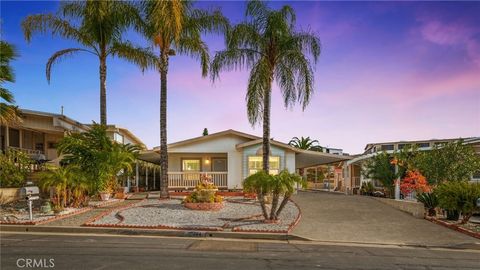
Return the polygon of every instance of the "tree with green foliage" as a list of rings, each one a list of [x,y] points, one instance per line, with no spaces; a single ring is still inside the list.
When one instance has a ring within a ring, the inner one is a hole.
[[[88,132],[80,133],[72,133],[62,139],[58,144],[58,150],[60,155],[65,155],[61,163],[78,166],[92,183],[92,193],[105,190],[117,177],[121,173],[130,173],[133,169],[133,165],[138,155],[139,147],[128,144],[125,145],[114,142],[107,136],[106,127],[102,125],[94,124]]]
[[[466,181],[445,181],[438,186],[434,191],[438,199],[439,206],[448,211],[456,211],[462,215],[462,219],[461,223],[463,224],[467,222],[476,210],[477,212],[480,208],[476,205],[477,201],[480,197],[480,184]]]
[[[75,165],[69,165],[64,167],[51,167],[46,171],[41,173],[40,178],[40,187],[46,191],[53,187],[54,193],[52,202],[55,208],[60,210],[68,206],[77,207],[86,204],[88,193],[92,188],[92,181],[89,181],[81,169]]]
[[[414,160],[414,165],[427,179],[430,184],[440,184],[447,181],[465,181],[470,179],[473,173],[480,171],[480,155],[477,154],[471,145],[464,144],[463,140],[459,140],[457,141],[439,145],[440,144],[434,145],[432,149],[427,151],[422,151],[418,153]]]
[[[56,52],[48,59],[46,66],[46,73],[47,81],[50,82],[52,67],[61,60],[79,53],[86,53],[97,57],[99,61],[100,99],[100,124],[107,125],[106,81],[107,75],[107,58],[111,56],[125,59],[142,67],[142,69],[156,65],[155,56],[151,54],[149,50],[135,46],[121,39],[130,26],[138,24],[141,19],[134,5],[125,1],[107,1],[87,0],[85,1],[62,1],[57,15],[53,14],[40,14],[28,16],[22,23],[23,32],[27,42],[31,41],[32,35],[37,32],[44,34],[49,33],[80,43],[80,47],[67,48]]]
[[[0,124],[4,125],[9,124],[21,122],[20,111],[17,106],[14,105],[15,102],[13,94],[7,89],[2,85],[6,82],[12,83],[15,82],[15,75],[12,67],[11,66],[10,62],[18,57],[18,53],[13,45],[1,40],[0,43],[0,98],[4,100],[0,104]]]
[[[295,190],[295,186],[298,185],[305,188],[306,183],[300,175],[294,173],[290,173],[285,169],[280,172],[279,174],[274,176],[267,173],[263,170],[251,175],[244,180],[243,187],[246,192],[252,192],[256,193],[259,200],[263,215],[266,221],[276,221]],[[272,203],[270,213],[268,213],[265,201],[265,196],[272,194]],[[280,203],[280,197],[283,197],[282,201]]]
[[[293,146],[293,147],[305,150],[316,151],[317,151],[321,152],[323,149],[320,145],[318,141],[319,140],[314,140],[309,137],[302,137],[304,136],[300,137],[302,138],[294,137],[290,140],[289,145]]]
[[[202,40],[202,34],[207,33],[224,33],[228,28],[229,24],[227,19],[218,11],[210,12],[204,10],[193,8],[193,1],[182,1],[178,0],[166,1],[161,1],[149,0],[140,2],[139,7],[143,16],[143,21],[139,26],[140,31],[144,36],[159,52],[157,67],[160,74],[160,164],[161,168],[160,183],[160,194],[161,198],[168,198],[168,174],[167,129],[167,79],[169,68],[170,58],[176,55],[186,55],[200,61],[202,72],[202,76],[206,76],[209,69],[210,60],[208,48],[207,44]]]
[[[395,171],[395,167],[392,163],[392,156],[385,152],[381,152],[366,160],[362,174],[367,178],[379,181],[387,190],[388,196],[392,196],[394,194],[393,190],[395,181],[400,175]]]
[[[299,102],[304,110],[308,104],[314,90],[314,76],[312,64],[309,55],[315,65],[320,54],[320,39],[310,32],[300,31],[295,31],[296,14],[290,6],[286,5],[277,10],[270,9],[264,1],[248,1],[246,12],[247,20],[235,26],[228,34],[226,49],[221,51],[217,52],[211,66],[212,79],[216,80],[219,76],[220,71],[227,71],[246,68],[250,70],[246,97],[248,118],[252,126],[263,120],[263,170],[269,172],[270,140],[270,122],[272,86],[275,81],[280,90],[283,97],[285,107],[290,107]]]
[[[25,153],[21,151],[9,150],[4,153],[0,152],[0,187],[20,187],[25,184],[26,178],[30,170],[29,168],[32,162],[31,158]]]

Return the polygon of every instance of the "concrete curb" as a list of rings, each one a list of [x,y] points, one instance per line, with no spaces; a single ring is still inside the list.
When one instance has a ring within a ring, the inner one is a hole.
[[[89,234],[123,235],[150,236],[192,237],[219,238],[242,239],[273,240],[285,240],[310,241],[310,240],[302,237],[290,234],[268,233],[246,233],[236,232],[214,231],[177,230],[140,229],[118,228],[92,227],[79,227],[57,226],[9,225],[0,225],[0,232],[19,232],[54,233]]]

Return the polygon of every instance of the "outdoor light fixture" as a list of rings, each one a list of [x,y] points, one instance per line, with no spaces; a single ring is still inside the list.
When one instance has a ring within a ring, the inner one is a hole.
[[[205,161],[206,164],[209,164],[210,162],[211,161],[207,158]]]

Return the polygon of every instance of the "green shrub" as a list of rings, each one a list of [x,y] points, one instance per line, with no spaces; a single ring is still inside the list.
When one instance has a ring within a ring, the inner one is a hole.
[[[427,210],[428,208],[428,215],[431,216],[435,216],[436,214],[435,208],[439,205],[438,198],[436,194],[437,193],[430,193],[424,192],[426,193],[421,193],[417,195],[417,200],[422,203]]]
[[[361,188],[360,191],[362,195],[367,195],[372,196],[375,189],[372,182],[362,182]]]
[[[473,214],[474,211],[478,209],[476,202],[479,197],[480,199],[480,184],[464,181],[455,181],[451,182],[447,182],[443,183],[436,188],[434,192],[438,197],[439,206],[448,211],[452,212],[456,211],[462,214],[462,223],[466,223]]]
[[[27,154],[23,152],[19,151],[8,151],[5,154],[0,152],[0,187],[20,187],[24,185],[27,176],[29,172],[29,167],[31,163],[31,160]]]

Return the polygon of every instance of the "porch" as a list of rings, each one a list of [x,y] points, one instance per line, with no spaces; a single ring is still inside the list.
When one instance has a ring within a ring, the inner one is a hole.
[[[228,187],[228,172],[168,172],[168,182],[169,188],[174,189],[180,189],[178,188],[187,189],[191,189],[195,187],[200,181],[202,175],[209,177],[212,181],[218,188],[225,189]]]

